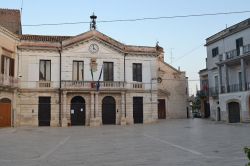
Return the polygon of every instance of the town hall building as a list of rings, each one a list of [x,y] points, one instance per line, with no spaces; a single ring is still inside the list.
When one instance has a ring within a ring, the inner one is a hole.
[[[179,71],[168,64],[164,62],[164,53],[163,48],[158,45],[152,47],[144,46],[135,46],[123,44],[96,30],[95,20],[96,16],[92,15],[91,30],[76,36],[57,36],[27,35],[23,34],[19,35],[16,44],[16,50],[12,51],[15,56],[14,62],[15,66],[15,73],[12,77],[18,80],[17,88],[12,87],[15,98],[4,97],[0,91],[0,100],[10,100],[10,108],[6,108],[0,105],[0,117],[3,111],[10,112],[11,126],[76,126],[74,125],[98,126],[107,124],[120,125],[143,123],[151,123],[155,122],[159,119],[174,118],[186,118],[187,98],[188,98],[187,79],[184,72]],[[1,58],[6,57],[2,54]]]

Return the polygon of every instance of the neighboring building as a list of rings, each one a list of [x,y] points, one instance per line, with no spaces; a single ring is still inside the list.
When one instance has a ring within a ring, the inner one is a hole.
[[[200,81],[200,92],[199,90],[197,94],[200,98],[201,105],[200,112],[202,117],[205,118],[209,118],[210,116],[210,112],[209,95],[209,89],[208,76],[208,72],[207,68],[199,71]]]
[[[173,67],[165,62],[164,61],[163,56],[159,56],[158,61],[158,115],[159,119],[172,118],[187,118],[188,114],[188,104],[189,106],[188,99],[188,86],[187,82],[188,82],[184,72],[178,70]]]
[[[206,39],[207,53],[207,66],[209,85],[209,99],[211,114],[211,118],[217,120],[223,120],[229,122],[240,122],[249,121],[250,115],[250,48],[250,19],[247,19],[220,32]]]
[[[0,26],[0,127],[4,127],[11,126],[14,124],[14,119],[11,117],[14,117],[14,113],[16,112],[16,99],[18,83],[17,76],[17,44],[19,41],[18,37],[8,30],[3,27]]]

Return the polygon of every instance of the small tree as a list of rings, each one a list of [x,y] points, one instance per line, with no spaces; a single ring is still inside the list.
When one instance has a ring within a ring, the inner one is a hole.
[[[250,161],[250,149],[250,148],[246,147],[245,146],[244,151]],[[250,162],[249,163],[245,166],[250,166]]]

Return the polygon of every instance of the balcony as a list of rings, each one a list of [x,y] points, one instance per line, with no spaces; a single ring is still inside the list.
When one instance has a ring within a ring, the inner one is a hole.
[[[13,88],[17,88],[18,86],[18,79],[13,77],[2,74],[0,74],[0,86]]]
[[[200,96],[201,98],[205,98],[209,96],[209,94],[208,90],[201,90],[197,92],[197,96]]]
[[[236,49],[226,52],[226,60],[233,59],[234,59],[240,56],[250,53],[250,44],[246,44],[248,45],[245,45],[238,50]]]
[[[97,85],[97,82],[89,81],[73,81],[63,80],[62,83],[62,88],[67,89],[78,90],[76,89],[87,90],[95,90]],[[99,82],[100,88],[100,90],[119,90],[124,88],[125,87],[125,83],[124,82],[114,81],[101,81]]]
[[[217,87],[213,87],[209,88],[209,96],[214,97],[218,97],[219,92],[219,88]]]
[[[230,84],[232,85],[228,85],[228,89],[227,87],[228,93],[235,92],[239,92],[243,90],[242,88],[242,84]]]

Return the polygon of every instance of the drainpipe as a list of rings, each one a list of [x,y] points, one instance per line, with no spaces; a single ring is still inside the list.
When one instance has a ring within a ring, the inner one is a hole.
[[[62,114],[61,116],[62,112],[62,107],[61,96],[62,92],[61,87],[61,76],[62,62],[62,41],[60,41],[60,47],[58,51],[59,53],[59,124],[61,128],[62,126]]]
[[[126,67],[125,58],[127,55],[127,53],[125,53],[124,56],[124,85],[126,88],[125,84],[126,80]],[[126,92],[124,97],[125,103],[123,104],[125,104],[124,108],[125,106],[125,111],[124,109],[125,113],[125,119],[126,117]]]

